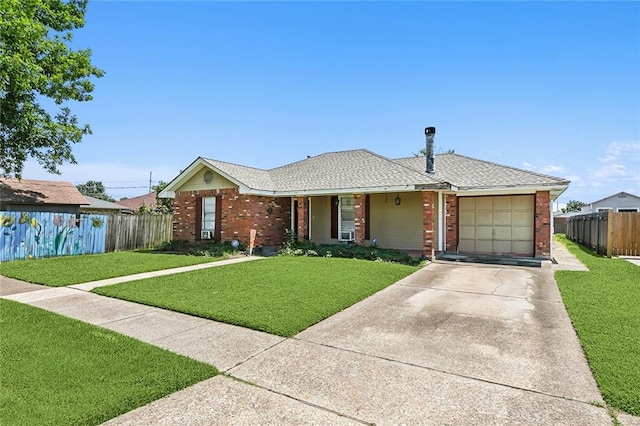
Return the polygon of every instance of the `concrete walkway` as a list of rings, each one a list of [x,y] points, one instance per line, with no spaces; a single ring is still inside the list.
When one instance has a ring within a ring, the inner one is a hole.
[[[453,265],[433,264],[290,339],[86,292],[90,288],[114,283],[96,282],[61,288],[44,288],[0,277],[0,293],[5,298],[29,304],[106,328],[217,366],[229,376],[216,376],[106,422],[111,425],[167,424],[461,424],[612,425],[612,421],[606,410],[591,404],[602,400],[560,299],[549,262],[539,269],[477,265]],[[619,416],[624,425],[635,425],[636,416]],[[185,270],[200,269],[204,265],[196,265]]]
[[[553,269],[556,270],[584,271],[588,271],[588,268],[579,260],[572,254],[568,250],[563,244],[559,242],[554,239],[553,244],[553,257],[555,261],[553,264]]]

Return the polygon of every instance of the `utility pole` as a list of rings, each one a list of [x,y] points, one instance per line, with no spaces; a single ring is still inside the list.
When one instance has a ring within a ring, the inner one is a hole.
[[[149,182],[149,186],[148,193],[151,193],[152,179],[152,171],[150,171]]]

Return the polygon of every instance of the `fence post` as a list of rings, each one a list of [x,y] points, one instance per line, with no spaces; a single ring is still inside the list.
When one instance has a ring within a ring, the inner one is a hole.
[[[613,249],[614,229],[614,217],[613,210],[609,208],[607,218],[607,245],[606,256],[611,258]]]

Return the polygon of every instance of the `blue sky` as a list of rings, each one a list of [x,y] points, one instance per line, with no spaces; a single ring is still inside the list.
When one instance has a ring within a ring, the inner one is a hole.
[[[640,2],[178,2],[92,1],[88,7],[85,27],[75,33],[74,47],[93,49],[93,62],[107,73],[96,82],[93,102],[70,105],[82,123],[89,123],[94,133],[73,148],[78,164],[62,167],[62,176],[48,175],[31,161],[23,177],[72,181],[101,180],[114,198],[144,194],[151,171],[153,181],[170,180],[199,156],[268,169],[328,151],[365,148],[391,158],[410,156],[424,146],[424,126],[437,126],[436,151],[452,149],[461,154],[570,179],[573,183],[558,201],[593,201],[623,190],[640,196]]]

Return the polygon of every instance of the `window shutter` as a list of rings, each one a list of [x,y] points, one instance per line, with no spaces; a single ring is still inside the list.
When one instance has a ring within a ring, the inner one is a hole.
[[[220,242],[221,240],[221,228],[222,206],[222,195],[217,195],[215,199],[215,222],[214,237],[215,241]]]
[[[196,196],[195,201],[195,240],[201,240],[202,220],[203,209],[202,204],[202,196]]]
[[[330,234],[330,238],[334,239],[338,238],[338,196],[333,196],[330,200],[331,215]]]
[[[367,195],[365,195],[365,213],[364,211],[365,219],[365,240],[370,240],[370,197],[367,193]]]

